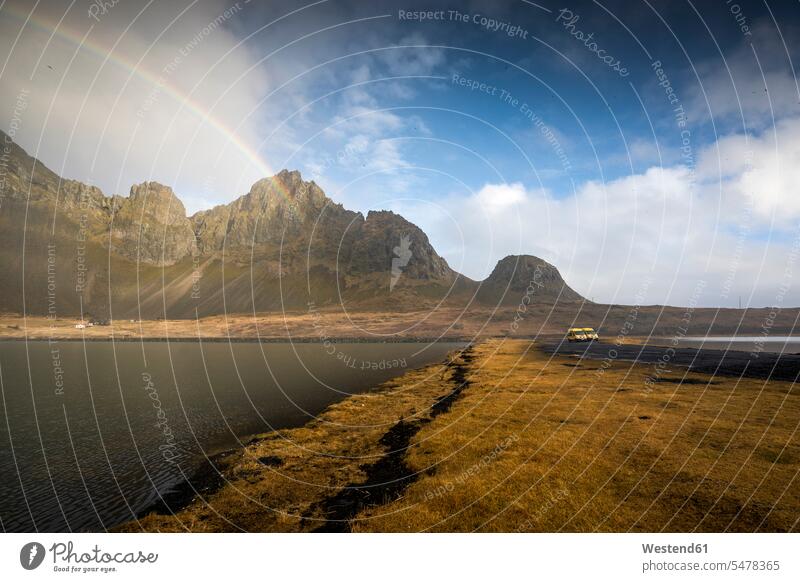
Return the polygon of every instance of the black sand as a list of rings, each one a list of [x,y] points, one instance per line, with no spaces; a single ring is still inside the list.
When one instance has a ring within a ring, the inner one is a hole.
[[[652,365],[665,361],[667,369],[676,366],[687,368],[691,371],[716,376],[744,377],[795,382],[800,374],[800,354],[783,354],[764,352],[753,354],[743,351],[685,348],[675,348],[632,344],[618,345],[609,342],[597,341],[589,343],[571,343],[566,340],[555,339],[536,342],[546,353],[592,360],[620,360]]]

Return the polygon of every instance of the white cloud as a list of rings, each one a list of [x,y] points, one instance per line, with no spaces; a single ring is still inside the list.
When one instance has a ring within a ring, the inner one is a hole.
[[[776,131],[750,138],[747,148],[744,136],[731,136],[700,152],[696,176],[686,166],[653,167],[644,172],[603,183],[591,181],[579,186],[574,196],[558,197],[544,190],[528,190],[520,184],[488,184],[470,196],[449,196],[434,213],[425,204],[409,205],[402,210],[428,233],[433,243],[452,264],[474,279],[485,278],[497,260],[508,254],[533,254],[555,263],[570,284],[580,292],[599,301],[631,303],[649,277],[656,282],[648,287],[645,302],[686,305],[700,280],[708,284],[699,304],[736,306],[740,294],[754,305],[774,305],[781,286],[786,283],[786,268],[791,272],[795,255],[792,239],[800,234],[800,200],[795,191],[800,179],[800,119],[780,124]],[[786,305],[800,303],[800,290],[793,286],[782,301]],[[774,217],[786,228],[782,231],[771,230]],[[717,162],[717,148],[724,163],[720,173]],[[771,239],[757,235],[764,231],[772,232]],[[451,244],[462,240],[460,248]]]
[[[526,199],[527,195],[523,186],[520,182],[512,184],[497,184],[499,185],[488,184],[481,189],[474,198],[476,200],[482,211],[493,215],[504,212],[514,205],[522,203]]]
[[[800,118],[782,120],[776,126],[757,135],[745,135],[737,134],[724,137],[703,152],[698,169],[699,176],[707,182],[721,184],[724,199],[737,207],[752,203],[757,220],[765,226],[771,225],[777,228],[788,228],[800,218],[800,198],[797,194],[797,186],[800,182]]]

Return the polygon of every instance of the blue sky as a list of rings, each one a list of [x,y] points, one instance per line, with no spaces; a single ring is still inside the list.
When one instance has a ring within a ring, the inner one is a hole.
[[[371,108],[402,107],[391,114],[410,123],[392,125],[389,136],[408,138],[404,159],[415,165],[430,159],[430,144],[414,143],[412,139],[428,130],[432,136],[478,149],[510,181],[536,182],[538,178],[557,195],[568,194],[567,181],[609,180],[644,169],[659,161],[669,164],[680,160],[681,133],[675,122],[675,106],[683,106],[695,151],[728,133],[763,130],[765,120],[754,114],[764,108],[756,102],[741,114],[719,105],[737,98],[736,93],[757,91],[749,82],[758,76],[754,55],[760,54],[765,69],[792,72],[768,13],[757,3],[742,5],[748,27],[756,31],[756,37],[743,35],[733,14],[703,2],[697,15],[684,3],[656,3],[655,7],[590,3],[570,4],[568,13],[579,18],[570,29],[561,4],[550,4],[549,12],[521,2],[474,4],[457,11],[470,17],[466,23],[451,16],[453,4],[424,2],[415,4],[379,3],[343,11],[341,2],[330,6],[331,15],[316,7],[308,11],[314,17],[294,16],[298,29],[273,37],[266,33],[253,39],[264,51],[279,48],[288,40],[338,23],[343,26],[313,37],[319,52],[301,43],[286,50],[300,61],[312,56],[314,64],[341,57],[341,61],[322,67],[284,90],[288,99],[296,90],[303,99],[368,79],[374,83],[345,90],[315,105],[308,115],[315,131],[327,120],[366,102]],[[599,48],[623,63],[629,74],[624,78],[603,62],[571,32],[592,33]],[[487,165],[458,160],[458,176],[475,188],[486,179]],[[570,163],[567,171],[554,146],[525,114],[526,106],[554,132]],[[473,21],[486,17],[524,29],[527,39],[492,31]],[[248,21],[241,34],[251,33],[266,21],[290,9],[272,5],[267,16]],[[652,65],[660,62],[678,101],[670,104]],[[416,10],[441,11],[443,19],[419,22],[399,16]],[[732,69],[732,77],[748,75],[746,86],[717,78],[726,66]],[[453,82],[455,75],[493,89],[494,95]],[[791,39],[793,15],[776,14],[785,35]],[[777,112],[780,117],[798,114],[797,101]],[[401,75],[416,75],[441,79],[380,80]],[[322,136],[305,147],[330,145]],[[384,15],[389,17],[348,24],[342,23]],[[422,49],[391,48],[398,45],[431,47]],[[278,63],[273,75],[280,78],[283,63]],[[271,160],[281,156],[264,151]],[[501,98],[510,94],[517,103]]]
[[[577,290],[600,301],[722,305],[800,304],[800,292],[792,285],[800,204],[793,193],[800,152],[800,95],[792,66],[797,60],[799,8],[784,2],[439,2],[240,2],[177,2],[157,7],[125,1],[92,18],[83,7],[67,10],[59,3],[43,3],[32,13],[43,25],[23,28],[16,45],[11,45],[31,8],[0,9],[3,49],[13,56],[0,75],[4,100],[10,104],[24,88],[31,92],[17,141],[62,174],[98,184],[107,193],[126,193],[132,183],[153,178],[173,186],[191,212],[235,199],[266,172],[289,167],[318,182],[335,201],[355,210],[392,208],[421,226],[452,266],[479,280],[507,253],[534,253],[556,264]],[[74,44],[84,33],[96,51]],[[175,90],[159,91],[161,81]]]

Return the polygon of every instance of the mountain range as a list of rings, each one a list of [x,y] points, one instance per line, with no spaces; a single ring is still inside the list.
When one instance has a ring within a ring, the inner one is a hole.
[[[501,260],[487,279],[477,282],[453,270],[436,251],[423,230],[391,211],[353,212],[329,199],[316,183],[303,180],[299,172],[286,170],[252,184],[249,192],[226,204],[188,216],[183,204],[170,187],[151,181],[132,186],[128,196],[106,196],[99,188],[57,175],[0,132],[4,146],[0,169],[0,263],[6,276],[0,278],[0,310],[6,312],[103,318],[182,318],[228,313],[270,312],[340,305],[347,309],[410,309],[440,304],[466,306],[516,305],[521,302],[577,304],[585,300],[565,283],[555,266],[533,256],[510,256]]]

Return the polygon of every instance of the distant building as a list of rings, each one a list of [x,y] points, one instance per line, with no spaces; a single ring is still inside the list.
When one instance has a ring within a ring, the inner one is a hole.
[[[86,328],[86,324],[82,323],[77,323],[76,325],[75,323],[75,328],[78,329],[84,329]]]

